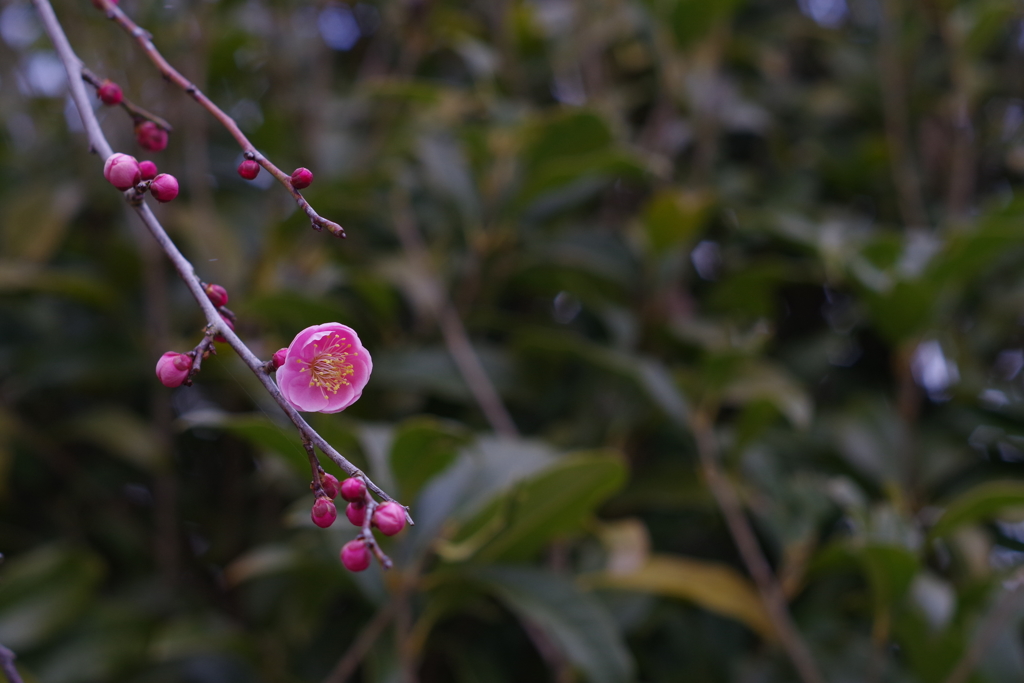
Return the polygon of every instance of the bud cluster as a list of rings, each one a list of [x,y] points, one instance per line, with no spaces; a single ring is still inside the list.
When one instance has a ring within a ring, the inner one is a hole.
[[[159,173],[155,163],[151,161],[138,162],[134,157],[121,153],[114,153],[105,161],[103,172],[105,178],[118,189],[124,191],[134,188],[141,193],[148,190],[157,201],[164,203],[171,201],[178,195],[179,189],[178,181],[174,176],[164,173]]]
[[[359,477],[351,477],[339,483],[333,475],[321,473],[319,491],[311,511],[312,522],[322,528],[330,527],[337,519],[337,508],[333,501],[339,494],[346,503],[346,516],[351,524],[363,530],[355,539],[345,544],[340,553],[341,562],[350,571],[358,572],[367,569],[371,562],[371,550],[375,544],[370,527],[375,527],[386,536],[392,536],[400,532],[406,525],[405,509],[393,502],[376,503],[368,493],[365,481]],[[315,482],[312,488],[317,489]]]

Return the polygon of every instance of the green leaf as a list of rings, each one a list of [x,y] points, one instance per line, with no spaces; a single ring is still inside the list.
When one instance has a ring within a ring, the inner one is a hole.
[[[620,458],[608,452],[599,451],[566,457],[538,475],[524,481],[505,494],[493,500],[461,528],[449,546],[442,546],[441,554],[455,560],[471,557],[484,561],[503,559],[526,559],[536,552],[549,539],[578,529],[595,507],[620,487],[625,479],[626,469]]]
[[[28,554],[9,558],[4,567],[0,584],[0,642],[16,651],[37,646],[80,615],[92,600],[103,572],[101,561],[90,553],[59,546],[44,546]]]
[[[941,516],[929,532],[931,538],[947,536],[961,526],[993,517],[1004,509],[1014,507],[1024,507],[1024,482],[1014,481],[991,481],[973,487],[950,502]]]
[[[156,471],[162,469],[167,463],[167,457],[150,425],[135,414],[120,408],[111,407],[98,409],[76,418],[66,429],[69,436],[93,443],[110,453],[146,471]]]
[[[455,459],[460,448],[467,443],[469,436],[466,430],[455,424],[424,416],[412,418],[402,423],[396,430],[390,453],[391,468],[395,475],[401,500],[412,501],[427,482],[450,465]]]
[[[582,592],[569,580],[542,570],[495,566],[474,571],[468,576],[487,585],[511,611],[530,624],[540,629],[585,676],[590,683],[625,683],[633,679],[635,667],[631,656],[613,621],[598,601]]]
[[[643,223],[649,244],[655,253],[662,253],[688,242],[703,229],[708,220],[714,200],[710,194],[705,192],[665,190],[653,196],[645,208],[643,214]]]
[[[707,610],[740,621],[767,640],[776,640],[774,629],[759,595],[751,582],[730,566],[720,563],[682,557],[656,554],[650,557],[644,566],[628,573],[604,573],[585,577],[587,585],[598,588],[643,592],[688,600]]]

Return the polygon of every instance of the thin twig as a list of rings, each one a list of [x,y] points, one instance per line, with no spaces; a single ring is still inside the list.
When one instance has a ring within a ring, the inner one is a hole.
[[[202,310],[211,332],[222,336],[263,385],[267,391],[295,426],[304,440],[308,440],[328,456],[348,475],[362,477],[371,491],[384,500],[395,502],[392,497],[367,478],[363,472],[345,458],[311,427],[285,398],[267,370],[265,362],[259,360],[224,321],[206,294],[192,264],[180,252],[144,200],[134,201],[132,197],[134,190],[128,190],[125,196],[172,264]],[[33,0],[38,10],[44,26],[53,43],[67,71],[71,94],[81,115],[90,143],[90,149],[104,159],[108,158],[113,152],[100,127],[92,108],[81,77],[81,62],[73,50],[48,0]],[[407,522],[413,523],[406,507]]]
[[[393,565],[392,561],[383,551],[377,543],[371,528],[373,521],[373,516],[378,504],[367,491],[365,495],[365,509],[364,519],[361,532],[358,537],[362,539],[369,550],[373,553],[384,569],[390,569]]]
[[[718,448],[713,430],[713,419],[706,411],[694,411],[690,421],[705,479],[722,513],[743,561],[754,580],[773,626],[781,643],[803,683],[825,683],[809,648],[793,622],[789,612],[785,595],[761,550],[753,530],[743,511],[741,503],[735,491],[720,470],[718,463]]]
[[[1013,616],[1020,607],[1020,595],[1024,586],[1024,570],[1020,570],[1008,583],[1005,588],[995,601],[995,606],[984,618],[977,632],[977,636],[947,678],[944,683],[966,683],[988,648],[997,641],[1000,633],[1004,632]]]
[[[119,105],[125,109],[134,121],[147,120],[151,121],[161,128],[169,132],[173,131],[171,124],[161,117],[135,104],[125,97],[123,97]],[[103,84],[103,80],[83,65],[82,70],[82,78],[91,85],[98,90]]]
[[[8,683],[23,683],[23,680],[17,670],[14,663],[16,656],[12,650],[0,645],[0,668],[7,677]]]
[[[358,667],[368,652],[395,615],[396,605],[394,600],[383,607],[379,609],[373,618],[362,630],[359,635],[344,654],[329,675],[324,679],[323,683],[345,683]]]
[[[429,284],[424,298],[431,313],[435,317],[447,347],[460,373],[492,428],[500,435],[512,437],[518,436],[519,432],[511,416],[483,366],[474,348],[460,316],[449,299],[444,293],[440,280],[431,266],[427,248],[406,201],[403,197],[396,197],[391,201],[394,211],[393,221],[400,241],[406,254],[423,279]]]
[[[896,188],[899,208],[905,226],[921,228],[927,225],[927,214],[921,192],[920,180],[911,155],[909,116],[905,98],[907,92],[903,74],[903,66],[896,34],[897,28],[894,24],[897,20],[894,4],[895,0],[882,0],[879,15],[880,38],[878,56],[885,131],[891,171]]]
[[[338,224],[322,217],[316,212],[292,184],[290,175],[284,172],[258,151],[247,138],[232,117],[222,110],[168,62],[156,48],[152,41],[152,34],[139,26],[130,18],[111,0],[93,0],[103,10],[108,18],[114,21],[126,31],[143,49],[150,60],[167,80],[179,87],[213,115],[228,131],[241,147],[246,158],[255,160],[286,188],[310,220],[313,228],[319,231],[325,228],[338,237],[346,237],[344,229]]]
[[[201,370],[202,361],[209,355],[216,355],[214,343],[214,332],[208,327],[203,338],[190,354],[192,357],[192,365],[188,375],[183,384],[186,386],[191,386],[195,375]]]
[[[311,487],[315,498],[323,497],[327,496],[323,488],[323,470],[317,457],[312,442],[303,437],[303,446],[307,453],[312,473]]]

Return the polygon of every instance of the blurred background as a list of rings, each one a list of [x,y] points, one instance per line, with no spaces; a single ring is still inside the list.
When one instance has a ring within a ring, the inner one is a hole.
[[[719,470],[780,582],[793,617],[826,681],[980,683],[1024,680],[1023,609],[1016,570],[1024,560],[1024,202],[1024,17],[1019,3],[1002,0],[375,0],[340,2],[122,0],[170,61],[227,111],[280,168],[310,167],[316,182],[304,193],[318,212],[348,228],[346,241],[313,231],[288,194],[264,172],[251,183],[236,175],[241,150],[211,116],[163,79],[124,32],[84,0],[56,0],[56,10],[85,65],[175,126],[165,152],[139,150],[124,110],[95,104],[114,149],[152,160],[182,181],[179,199],[154,209],[205,281],[226,286],[242,338],[264,359],[305,327],[335,320],[357,329],[376,366],[362,399],[342,414],[309,416],[322,435],[410,508],[418,524],[384,543],[397,568],[343,571],[337,551],[356,531],[343,518],[327,531],[310,524],[309,468],[297,435],[242,363],[223,344],[191,388],[165,389],[152,373],[161,352],[193,348],[204,321],[185,289],[90,153],[58,59],[27,0],[3,0],[0,12],[0,545],[0,642],[16,651],[27,681],[51,683],[435,682],[768,683],[798,680],[704,475]],[[709,437],[701,460],[694,429]]]

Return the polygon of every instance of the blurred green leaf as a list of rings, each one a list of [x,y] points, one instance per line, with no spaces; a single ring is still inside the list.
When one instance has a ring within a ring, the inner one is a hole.
[[[751,582],[730,566],[720,563],[656,553],[639,569],[625,573],[606,572],[598,575],[589,575],[585,579],[587,585],[596,588],[634,591],[657,594],[690,601],[705,609],[740,621],[767,640],[776,640],[774,629],[757,591]]]
[[[428,417],[421,417],[408,419],[398,427],[390,451],[391,468],[395,475],[402,500],[414,500],[423,486],[433,477],[450,465],[455,459],[459,449],[468,442],[469,436],[464,429],[453,423],[448,423]]]
[[[483,561],[526,559],[536,552],[548,539],[577,530],[594,508],[623,484],[625,477],[625,467],[617,455],[606,452],[576,454],[563,458],[549,468],[515,486],[507,493],[494,500],[462,526],[451,542],[441,550],[443,556],[458,560],[470,557]]]
[[[991,518],[1007,508],[1024,508],[1024,482],[1012,481],[991,481],[978,485],[959,495],[947,504],[942,514],[929,532],[931,539],[947,536],[961,526]]]
[[[473,570],[469,575],[473,579],[484,583],[518,616],[542,631],[585,676],[590,683],[626,683],[633,679],[635,664],[612,620],[597,601],[583,593],[569,580],[541,570],[526,568],[495,566]]]

